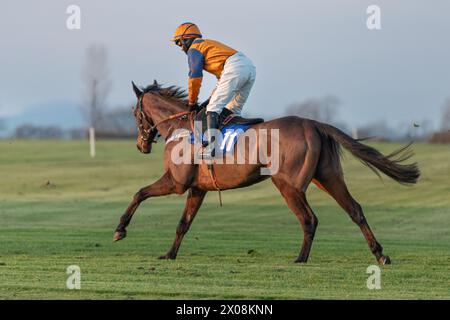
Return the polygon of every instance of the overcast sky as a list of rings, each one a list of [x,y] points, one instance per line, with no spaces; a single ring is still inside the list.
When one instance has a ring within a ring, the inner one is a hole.
[[[46,118],[47,105],[58,105],[61,109],[56,118],[68,121],[64,108],[72,108],[81,103],[82,83],[81,71],[87,47],[93,43],[103,43],[108,49],[113,88],[108,100],[110,107],[134,103],[130,80],[145,85],[156,79],[166,84],[187,85],[187,63],[185,54],[168,41],[179,23],[187,21],[197,22],[205,37],[221,41],[243,52],[253,60],[257,68],[257,80],[245,109],[252,115],[261,115],[268,118],[282,114],[284,109],[292,103],[331,94],[340,98],[339,118],[354,126],[382,119],[393,125],[403,122],[419,122],[426,118],[438,125],[442,105],[450,93],[450,1],[446,0],[346,0],[210,1],[169,1],[45,0],[36,1],[2,0],[0,7],[0,118],[40,113]],[[381,7],[381,30],[369,31],[366,26],[366,9],[371,3]],[[81,7],[81,30],[67,30],[66,25],[66,9],[71,3]],[[215,82],[213,76],[205,75],[201,99],[208,96]]]

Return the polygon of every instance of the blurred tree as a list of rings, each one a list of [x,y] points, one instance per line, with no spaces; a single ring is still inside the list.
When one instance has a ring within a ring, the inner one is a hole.
[[[133,115],[131,107],[119,107],[105,113],[103,118],[99,121],[97,131],[97,135],[102,137],[121,138],[126,138],[135,137],[137,133],[137,128],[135,119]]]
[[[107,64],[107,50],[103,45],[93,44],[87,50],[86,64],[83,72],[85,88],[85,109],[84,107],[85,116],[88,120],[89,130],[90,153],[91,157],[95,157],[96,153],[95,140],[95,131],[104,112],[106,98],[110,90],[111,84],[109,77],[109,72]]]
[[[442,130],[450,130],[450,98],[448,98],[445,102],[443,107],[443,111],[442,115],[441,124]]]
[[[83,114],[87,121],[88,126],[96,128],[101,118],[104,111],[106,99],[111,87],[111,83],[107,61],[107,51],[105,46],[98,44],[94,44],[88,47],[86,55],[86,62],[82,72],[84,87],[84,95]]]
[[[388,140],[393,139],[395,134],[393,133],[386,123],[387,121],[379,120],[377,121],[373,121],[366,124],[357,128],[357,137],[361,139],[362,138],[370,138],[373,140]]]
[[[25,125],[18,126],[15,130],[15,137],[22,139],[59,139],[63,138],[64,134],[63,130],[56,126],[37,126],[29,124],[23,124]]]
[[[85,128],[71,128],[73,129],[69,129],[67,133],[68,137],[69,138],[75,140],[81,139],[85,139],[87,136],[87,132]]]
[[[433,131],[433,124],[431,120],[426,118],[425,118],[421,121],[416,122],[418,123],[413,123],[413,127],[415,130],[414,134],[415,140],[426,140],[432,135]]]
[[[332,123],[335,121],[338,107],[340,104],[340,100],[336,97],[332,95],[329,95],[322,98],[315,98],[307,100],[303,102],[297,103],[290,106],[286,110],[288,115],[296,115],[301,117],[310,119],[326,123]]]
[[[349,133],[350,131],[346,123],[338,120],[337,117],[338,112],[338,108],[341,102],[336,96],[330,95],[320,98],[315,98],[309,99],[303,102],[293,104],[286,109],[286,115],[295,115],[304,118],[306,118],[330,124],[340,129],[345,132]]]
[[[442,111],[441,126],[441,131],[439,132],[435,132],[431,137],[429,141],[435,143],[450,143],[450,98],[447,98],[447,99],[444,104]]]

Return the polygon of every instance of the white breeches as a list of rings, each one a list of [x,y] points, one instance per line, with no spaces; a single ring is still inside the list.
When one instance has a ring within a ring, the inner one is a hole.
[[[234,113],[240,115],[243,107],[248,97],[256,77],[256,69],[250,59],[246,57],[243,53],[237,51],[237,53],[229,57],[224,64],[224,69],[211,97],[210,101],[207,107],[207,111],[221,113],[223,108],[225,107]]]

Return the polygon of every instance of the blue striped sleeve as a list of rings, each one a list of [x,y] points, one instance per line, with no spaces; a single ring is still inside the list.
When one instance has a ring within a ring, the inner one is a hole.
[[[204,56],[201,52],[196,49],[189,49],[187,55],[188,55],[189,73],[189,78],[196,78],[203,77]]]

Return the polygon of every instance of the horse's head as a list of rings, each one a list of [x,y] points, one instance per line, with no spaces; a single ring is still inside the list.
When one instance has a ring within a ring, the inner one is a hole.
[[[134,114],[138,128],[137,147],[143,153],[151,153],[152,143],[156,141],[157,136],[162,135],[165,139],[171,131],[178,128],[179,125],[184,123],[189,119],[188,114],[192,113],[188,109],[186,100],[187,94],[181,88],[174,86],[163,87],[154,80],[154,83],[141,90],[132,81],[133,89],[137,98],[137,104],[134,110]],[[178,124],[174,124],[174,121],[178,121]]]
[[[138,128],[137,145],[138,150],[143,153],[146,154],[150,153],[152,148],[152,144],[155,140],[158,134],[157,130],[154,126],[153,120],[146,114],[143,108],[143,101],[145,92],[140,89],[132,82],[133,89],[136,95],[137,99],[137,104],[134,110],[134,114]]]

